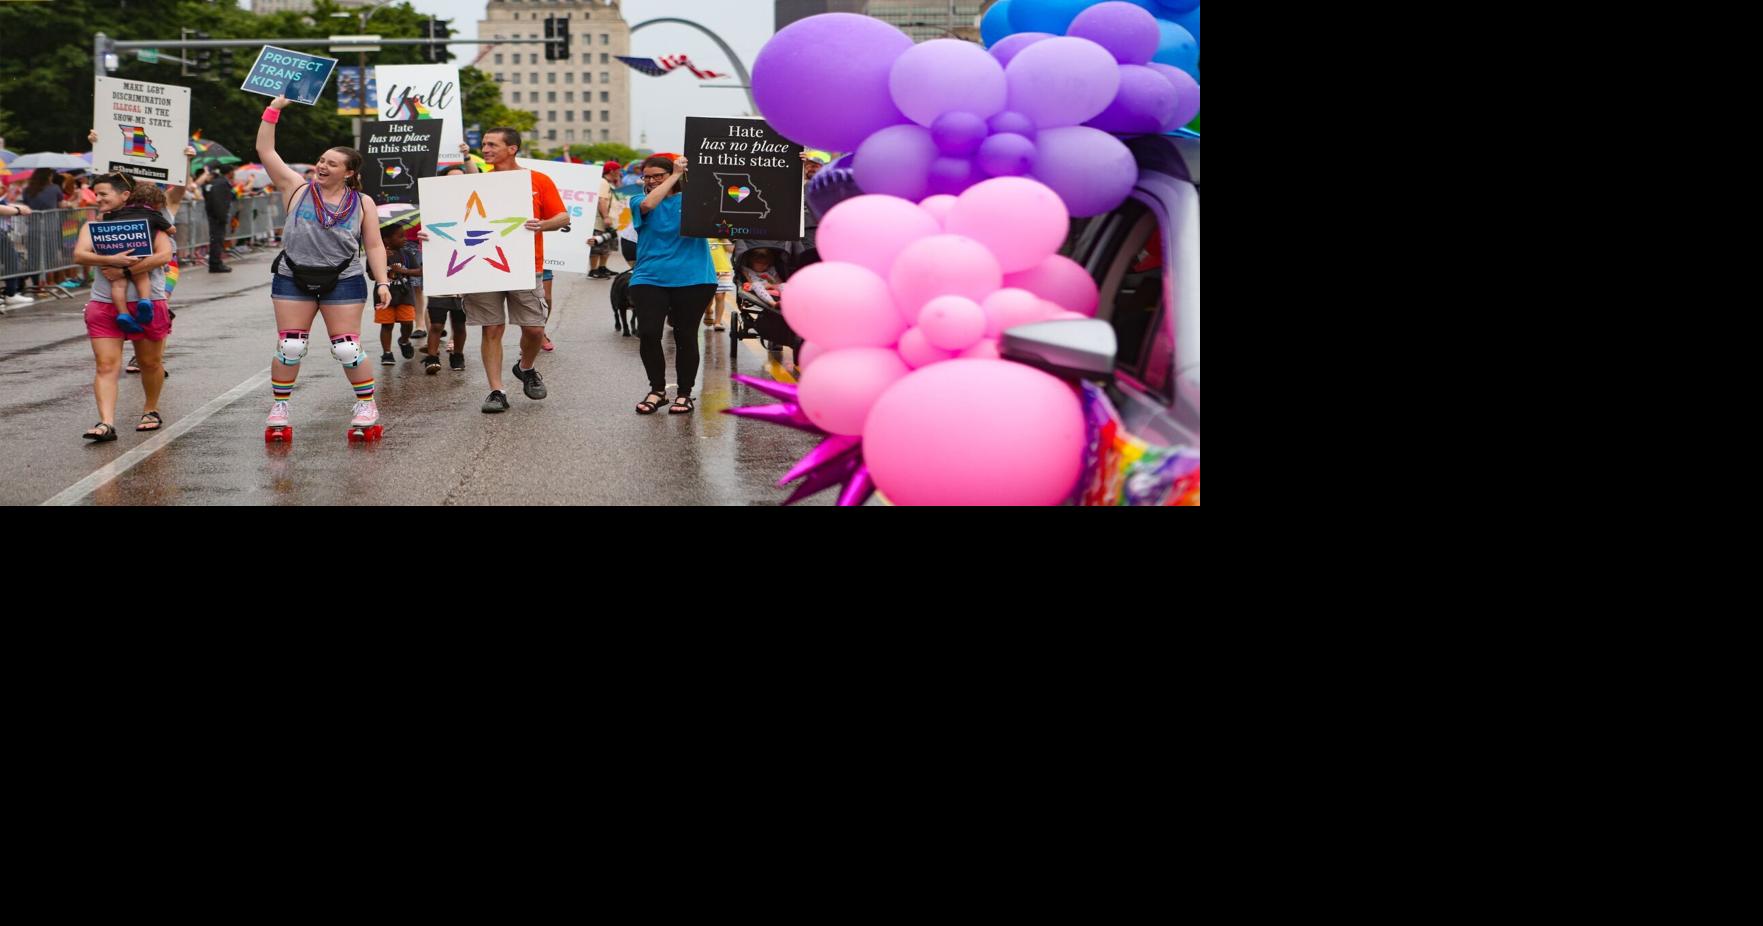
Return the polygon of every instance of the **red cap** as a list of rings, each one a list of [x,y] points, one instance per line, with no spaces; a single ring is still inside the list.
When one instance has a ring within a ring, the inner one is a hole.
[[[619,169],[623,169],[619,162],[609,160],[604,163],[603,168],[603,173],[610,170]]]

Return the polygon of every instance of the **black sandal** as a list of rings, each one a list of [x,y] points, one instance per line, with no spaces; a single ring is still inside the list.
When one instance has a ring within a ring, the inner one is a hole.
[[[678,395],[669,409],[670,414],[683,414],[692,412],[695,407],[695,402],[692,396],[686,395]]]
[[[160,429],[163,423],[160,413],[156,411],[143,413],[136,429],[138,432],[145,431],[155,431]],[[147,427],[148,421],[151,420],[153,426]]]
[[[118,439],[117,430],[111,423],[100,422],[94,425],[94,429],[101,429],[97,434],[90,431],[82,435],[86,439],[96,442],[114,441]]]
[[[665,391],[650,391],[646,396],[645,400],[637,404],[636,409],[638,413],[646,415],[655,413],[666,401]],[[656,401],[648,401],[648,397],[656,397]]]

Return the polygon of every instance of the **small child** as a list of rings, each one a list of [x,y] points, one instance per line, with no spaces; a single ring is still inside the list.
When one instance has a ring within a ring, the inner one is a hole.
[[[388,230],[385,235],[385,244],[389,253],[398,254],[397,262],[388,263],[388,270],[394,281],[391,288],[391,303],[385,309],[375,308],[375,322],[381,324],[382,366],[396,366],[396,360],[391,347],[392,330],[395,323],[401,326],[399,348],[406,359],[414,358],[414,346],[411,341],[416,315],[413,293],[408,280],[414,277],[420,279],[420,251],[416,256],[417,265],[413,268],[403,262],[407,259],[405,234],[402,225]]]
[[[125,206],[107,215],[106,219],[124,219],[145,218],[149,223],[152,239],[156,241],[160,232],[171,232],[172,226],[164,214],[166,199],[163,192],[152,182],[139,182],[134,186]],[[130,271],[124,278],[111,282],[112,304],[120,314],[129,314],[128,287],[133,283],[137,297],[132,314],[135,322],[143,329],[152,321],[154,313],[150,271]]]
[[[744,280],[742,290],[753,295],[768,307],[775,309],[779,308],[778,301],[781,295],[781,279],[773,268],[775,251],[770,248],[761,248],[753,251],[743,270]]]
[[[715,331],[725,330],[724,320],[727,316],[727,302],[729,295],[734,292],[734,277],[731,259],[733,252],[733,242],[722,239],[709,240],[717,281],[717,286],[714,299],[714,313],[707,307],[706,324],[711,325]]]

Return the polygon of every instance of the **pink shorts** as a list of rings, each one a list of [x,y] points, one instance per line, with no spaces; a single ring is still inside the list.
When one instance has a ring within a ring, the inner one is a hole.
[[[171,332],[172,324],[168,302],[161,300],[153,303],[155,309],[153,319],[142,334],[126,334],[116,323],[116,308],[109,302],[91,301],[86,305],[85,316],[89,338],[113,338],[133,341],[146,340],[163,342]]]

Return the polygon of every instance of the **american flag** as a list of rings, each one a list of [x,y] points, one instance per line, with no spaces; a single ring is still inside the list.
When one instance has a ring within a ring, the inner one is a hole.
[[[684,67],[700,80],[725,78],[731,75],[698,68],[684,54],[657,58],[645,58],[616,56],[618,60],[635,69],[651,76],[663,76],[679,68]]]

